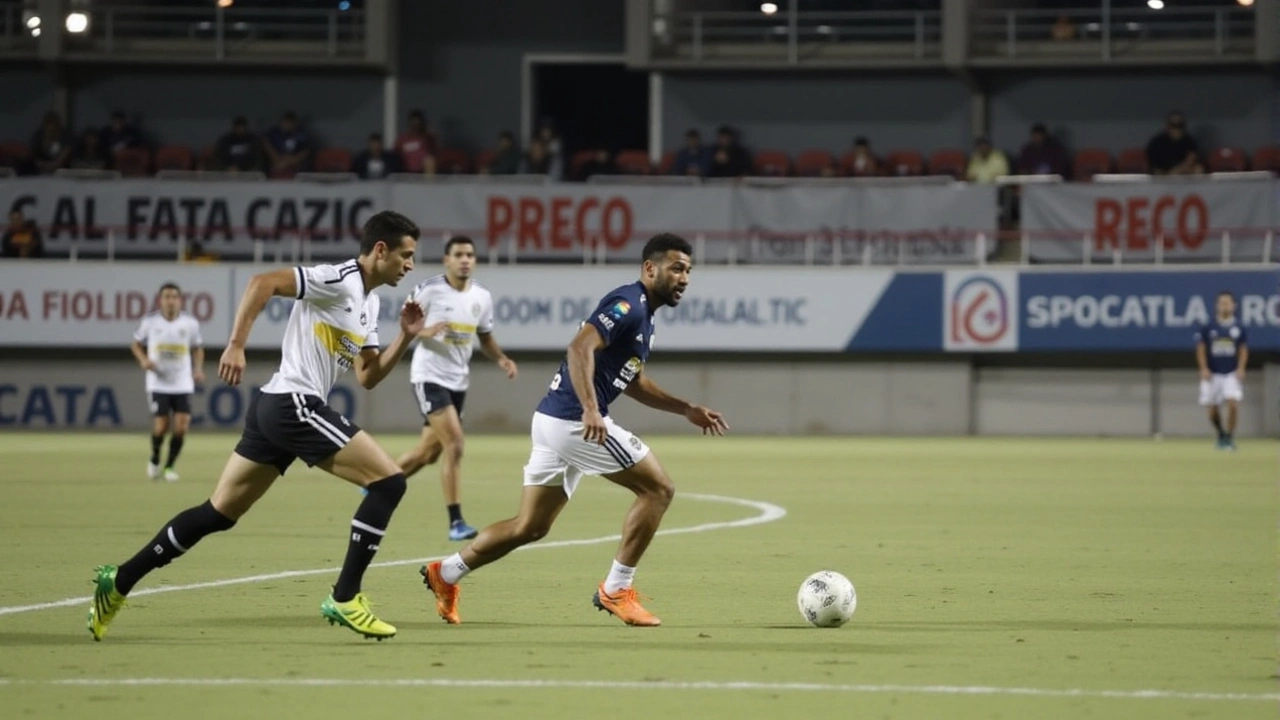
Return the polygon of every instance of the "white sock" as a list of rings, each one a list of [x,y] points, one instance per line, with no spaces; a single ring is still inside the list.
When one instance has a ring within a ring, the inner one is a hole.
[[[441,574],[444,581],[451,584],[456,584],[462,578],[470,572],[470,568],[466,564],[461,557],[459,553],[455,554],[442,561],[441,570]]]
[[[614,595],[619,591],[631,587],[636,570],[636,568],[623,565],[615,560],[606,579],[604,589],[607,594]]]

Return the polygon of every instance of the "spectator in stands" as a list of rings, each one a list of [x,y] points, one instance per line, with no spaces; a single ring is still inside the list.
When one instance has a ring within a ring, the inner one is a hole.
[[[546,153],[550,161],[550,167],[548,174],[554,181],[564,178],[563,144],[553,119],[549,117],[543,117],[539,125],[537,135],[543,144]]]
[[[673,175],[702,177],[707,176],[710,170],[711,156],[709,149],[702,144],[699,131],[695,129],[689,129],[685,135],[686,146],[676,154],[672,168]]]
[[[1010,175],[1010,169],[1008,161],[1003,152],[993,147],[989,139],[984,136],[980,136],[975,141],[974,151],[971,157],[966,173],[966,179],[971,182],[982,183],[994,183],[998,177]]]
[[[1071,40],[1077,38],[1077,29],[1067,14],[1063,13],[1058,17],[1051,29],[1051,36],[1053,40],[1060,41]]]
[[[1179,111],[1175,110],[1168,115],[1165,129],[1153,137],[1148,144],[1146,150],[1148,165],[1152,174],[1160,175],[1169,174],[1196,174],[1205,172],[1199,156],[1198,143],[1187,133],[1185,116]]]
[[[580,178],[584,181],[595,175],[610,175],[617,174],[617,170],[613,161],[613,157],[609,150],[603,149],[596,149],[588,161],[582,165],[579,171]]]
[[[368,138],[367,147],[356,156],[353,169],[361,179],[382,179],[391,174],[401,172],[400,156],[396,153],[385,149],[382,134],[373,132]]]
[[[746,150],[738,143],[736,135],[732,128],[722,125],[717,132],[717,145],[712,155],[709,177],[740,177],[749,174],[751,169],[751,159]]]
[[[301,128],[295,113],[291,111],[285,111],[278,125],[269,129],[266,133],[266,149],[270,162],[271,174],[278,176],[292,176],[307,168],[311,154],[311,140]]]
[[[1018,159],[1018,172],[1025,175],[1058,175],[1066,177],[1068,164],[1065,151],[1059,142],[1049,134],[1045,125],[1037,123],[1030,129],[1030,139],[1021,149]]]
[[[521,159],[520,153],[514,142],[514,134],[509,131],[502,131],[499,136],[493,159],[488,168],[488,173],[495,175],[510,175],[518,173],[520,169]]]
[[[57,113],[50,111],[45,116],[40,127],[32,138],[31,145],[32,156],[38,173],[48,175],[60,168],[66,167],[71,157],[73,148],[71,141]]]
[[[536,137],[531,140],[522,164],[521,172],[525,174],[550,175],[552,170],[552,159],[547,152],[545,143],[540,137]]]
[[[42,237],[35,223],[25,219],[22,210],[12,210],[9,215],[9,225],[0,241],[0,255],[7,258],[36,258],[43,257],[44,251]]]
[[[142,144],[140,135],[127,121],[125,114],[119,110],[111,114],[109,125],[101,130],[100,144],[108,157],[112,157],[121,150],[140,146]]]
[[[110,164],[109,159],[100,140],[101,136],[98,130],[91,128],[83,132],[73,152],[70,167],[74,169],[88,169],[99,170],[106,169]]]
[[[407,120],[407,128],[397,139],[395,149],[399,155],[404,172],[434,175],[436,171],[436,162],[435,157],[438,147],[437,138],[429,128],[425,115],[421,109],[414,109],[409,114]]]
[[[851,176],[876,176],[882,173],[881,163],[871,150],[868,139],[864,136],[859,136],[854,139],[853,148],[848,170]]]
[[[215,161],[218,169],[227,171],[264,172],[266,168],[266,157],[261,141],[249,131],[246,119],[241,116],[234,119],[231,131],[218,140],[215,150]]]

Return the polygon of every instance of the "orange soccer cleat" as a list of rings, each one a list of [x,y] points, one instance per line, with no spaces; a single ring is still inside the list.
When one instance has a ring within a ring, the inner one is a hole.
[[[627,588],[619,590],[615,595],[608,595],[602,582],[593,598],[593,604],[600,610],[605,611],[621,620],[627,625],[636,626],[658,626],[662,623],[660,619],[645,609],[639,602],[640,596],[634,588]]]
[[[433,592],[436,598],[437,613],[449,624],[460,624],[461,620],[457,608],[460,591],[458,585],[445,582],[441,573],[441,561],[435,561],[421,568],[420,573],[427,588]]]

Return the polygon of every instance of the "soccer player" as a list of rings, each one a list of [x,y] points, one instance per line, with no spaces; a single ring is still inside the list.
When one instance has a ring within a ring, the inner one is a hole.
[[[145,315],[134,335],[131,351],[145,373],[145,386],[153,419],[150,459],[147,468],[148,477],[154,480],[161,477],[170,482],[177,481],[179,476],[174,467],[183,446],[185,435],[190,425],[191,397],[196,385],[204,382],[204,351],[199,322],[191,315],[181,310],[183,300],[178,285],[170,282],[161,286],[159,293],[159,310]],[[172,429],[167,458],[161,471],[160,455],[165,436]]]
[[[443,336],[422,334],[412,356],[410,379],[424,423],[419,444],[399,458],[398,463],[406,478],[443,456],[441,483],[449,518],[448,540],[459,541],[475,538],[477,530],[464,521],[459,500],[460,466],[464,444],[461,421],[469,379],[469,365],[473,350],[473,339],[478,337],[480,350],[506,372],[509,379],[514,379],[518,371],[517,364],[505,355],[493,335],[493,303],[490,291],[470,278],[476,260],[473,240],[463,235],[447,240],[444,251],[445,272],[425,280],[414,289],[413,298],[423,308],[429,324],[447,323]]]
[[[606,295],[580,328],[531,421],[532,450],[524,469],[523,494],[517,516],[485,528],[460,552],[419,569],[427,586],[436,596],[438,614],[451,624],[459,623],[457,582],[467,574],[545,536],[585,474],[601,475],[637,495],[624,521],[622,538],[610,571],[593,596],[593,604],[629,625],[657,626],[661,620],[642,607],[632,584],[637,566],[674,495],[674,485],[656,457],[640,439],[615,423],[608,413],[610,404],[623,392],[649,407],[683,415],[706,434],[721,435],[729,428],[720,413],[667,394],[644,371],[654,334],[654,314],[661,306],[678,304],[688,284],[692,264],[690,243],[675,235],[661,234],[650,239],[643,250],[640,281],[617,288]]]
[[[87,624],[94,640],[101,640],[132,589],[142,578],[191,550],[206,535],[231,529],[297,458],[368,490],[352,518],[345,560],[331,594],[321,603],[321,615],[368,638],[383,639],[394,635],[397,628],[375,617],[361,588],[362,576],[374,557],[407,484],[397,465],[370,436],[327,405],[325,401],[340,374],[353,367],[362,387],[373,388],[391,372],[425,323],[421,307],[409,300],[399,311],[400,333],[390,346],[380,351],[377,327],[380,300],[374,289],[382,285],[395,286],[412,267],[419,230],[408,218],[391,211],[372,215],[361,231],[359,257],[339,264],[289,268],[253,276],[241,299],[228,344],[219,362],[219,377],[230,385],[240,384],[246,364],[244,349],[254,321],[273,296],[296,298],[286,326],[279,370],[250,400],[243,432],[208,501],[177,514],[144,546],[121,566],[106,565],[96,568],[96,589]]]
[[[1236,300],[1230,291],[1221,291],[1216,298],[1216,317],[1211,323],[1201,328],[1196,335],[1196,357],[1200,374],[1199,404],[1209,408],[1209,420],[1218,432],[1216,448],[1235,451],[1234,433],[1237,425],[1239,404],[1243,395],[1242,387],[1248,359],[1247,332],[1235,319]],[[1227,421],[1224,429],[1219,407],[1224,403],[1227,407]]]

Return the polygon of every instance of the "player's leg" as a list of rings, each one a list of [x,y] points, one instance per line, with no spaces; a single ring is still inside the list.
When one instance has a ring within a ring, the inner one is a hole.
[[[443,449],[442,456],[441,481],[442,490],[449,518],[449,540],[454,541],[466,540],[476,537],[477,531],[464,522],[460,504],[460,467],[465,445],[464,434],[457,408],[451,404],[428,415],[431,426]]]
[[[1222,376],[1222,397],[1227,409],[1225,448],[1229,450],[1235,450],[1234,434],[1237,427],[1239,411],[1239,404],[1242,399],[1243,392],[1238,377],[1233,373]]]
[[[231,529],[235,524],[269,488],[282,471],[279,465],[251,460],[241,455],[240,445],[227,462],[210,499],[199,505],[180,512],[161,528],[153,538],[128,560],[118,566],[104,565],[96,569],[96,589],[88,620],[88,627],[95,640],[102,640],[108,626],[123,605],[125,597],[143,577],[185,554],[207,535]]]
[[[633,465],[621,471],[604,475],[607,479],[634,492],[635,499],[625,518],[621,541],[606,579],[599,587],[593,601],[598,608],[609,612],[630,625],[657,626],[661,621],[642,607],[633,586],[637,566],[655,535],[675,493],[674,485],[655,455],[649,452]]]
[[[516,516],[493,524],[479,531],[475,539],[460,551],[442,561],[433,562],[419,569],[425,585],[435,594],[438,614],[449,624],[461,623],[457,608],[459,592],[458,582],[470,572],[497,561],[517,548],[537,541],[545,537],[570,498],[560,485],[526,485],[523,489],[520,505]]]
[[[1217,434],[1216,447],[1220,449],[1225,446],[1226,433],[1223,426],[1219,408],[1221,402],[1215,377],[1208,380],[1201,380],[1199,387],[1199,404],[1207,408],[1209,420]]]
[[[170,408],[167,396],[159,393],[149,393],[149,405],[153,418],[151,437],[151,453],[147,470],[148,478],[157,479],[161,477],[162,473],[160,462],[160,456],[164,438],[169,429],[170,415]]]
[[[436,434],[429,424],[424,424],[418,443],[399,457],[396,462],[404,475],[409,478],[423,468],[436,462],[439,458],[443,449]]]
[[[170,482],[177,481],[179,476],[175,469],[175,464],[182,450],[185,440],[185,436],[190,426],[191,418],[190,395],[185,394],[173,396],[173,407],[172,432],[170,436],[168,453],[164,466],[164,479]]]

